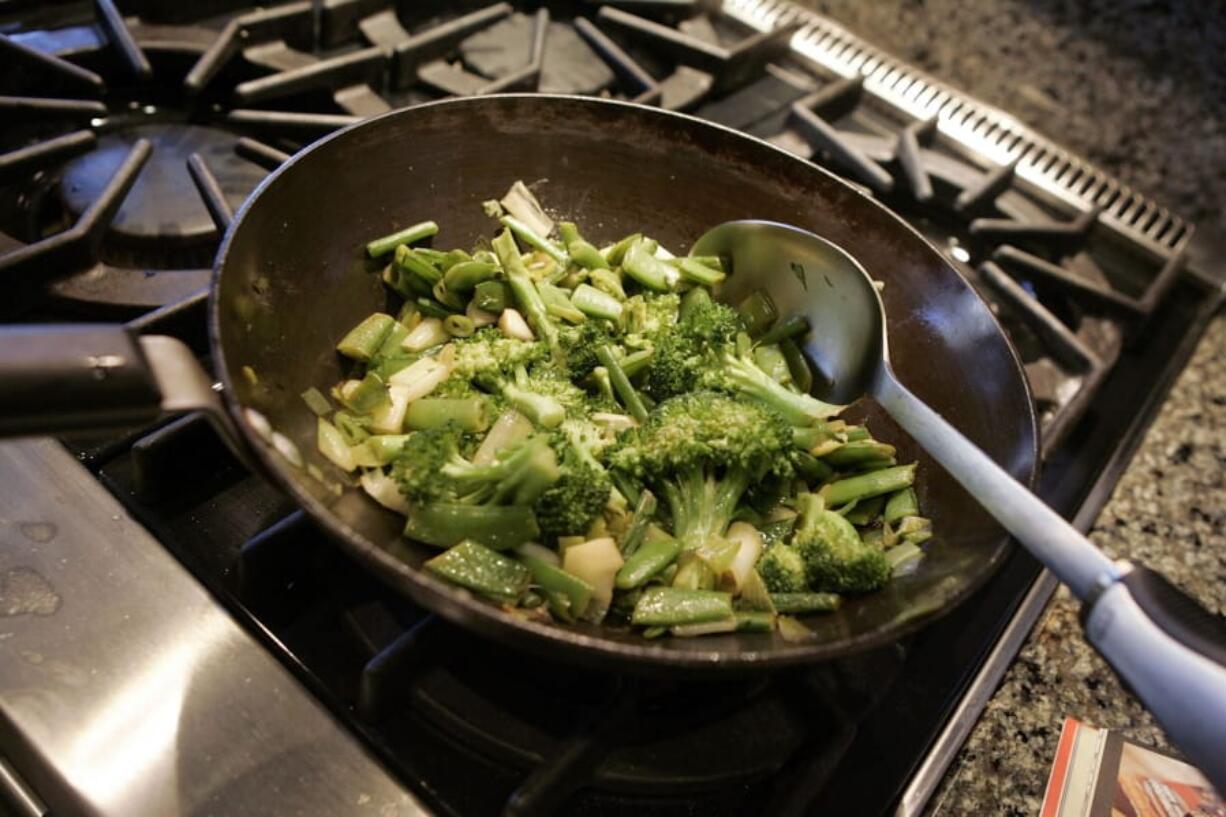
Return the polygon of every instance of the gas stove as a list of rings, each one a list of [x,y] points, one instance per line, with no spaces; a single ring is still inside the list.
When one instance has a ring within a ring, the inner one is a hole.
[[[62,813],[244,813],[597,814],[918,814],[1056,585],[1052,577],[1019,551],[977,596],[915,638],[857,658],[762,678],[697,684],[611,676],[528,657],[462,632],[387,591],[341,554],[279,493],[233,460],[203,418],[193,414],[147,427],[0,446],[0,518],[10,547],[1,552],[0,789]],[[844,175],[919,228],[992,304],[1023,359],[1042,422],[1043,497],[1086,530],[1220,300],[1225,273],[1193,226],[999,112],[878,51],[826,19],[776,0],[634,0],[534,4],[331,0],[252,7],[224,0],[172,5],[146,0],[43,4],[0,1],[0,111],[0,273],[9,284],[3,320],[126,320],[139,331],[175,334],[205,356],[203,308],[212,253],[234,210],[269,171],[319,135],[397,107],[448,96],[515,91],[597,94],[688,112],[761,137]]]

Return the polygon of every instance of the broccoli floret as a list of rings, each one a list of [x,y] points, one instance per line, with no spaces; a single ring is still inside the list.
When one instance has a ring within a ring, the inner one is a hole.
[[[474,380],[481,388],[501,397],[511,406],[537,425],[549,429],[558,427],[566,418],[567,406],[551,395],[539,392],[534,389],[542,384],[539,377],[536,383],[531,382],[525,368],[521,366],[515,368],[513,375],[509,377],[501,373],[488,372],[477,375]],[[582,394],[581,390],[571,386],[575,391]]]
[[[774,593],[806,592],[808,588],[806,565],[802,555],[794,548],[780,542],[767,548],[759,559],[756,568],[768,590]]]
[[[460,455],[461,441],[459,432],[445,428],[419,431],[410,436],[393,466],[393,475],[407,499],[419,503],[444,502],[478,505],[531,505],[562,476],[556,457],[547,439],[540,436],[529,437],[505,449],[493,463],[478,466]]]
[[[626,300],[623,305],[622,324],[624,334],[635,336],[648,341],[653,341],[662,333],[677,324],[680,305],[680,297],[673,293],[658,294],[652,293],[641,293]]]
[[[606,325],[601,321],[593,319],[559,331],[567,368],[572,379],[577,381],[589,375],[596,367],[600,365],[594,350],[600,345],[611,342],[611,335]]]
[[[573,383],[564,370],[547,363],[541,363],[523,371],[516,370],[516,386],[526,391],[552,399],[562,406],[569,417],[584,416],[591,410],[589,394]]]
[[[562,474],[558,481],[545,490],[534,504],[534,511],[539,525],[543,533],[555,536],[584,533],[588,525],[605,506],[610,495],[611,483],[606,472],[594,470],[585,464],[576,462],[564,464]]]
[[[806,394],[794,391],[780,384],[759,368],[748,354],[738,354],[727,346],[702,374],[701,382],[704,387],[740,395],[756,401],[774,410],[792,425],[799,426],[810,425],[839,413],[843,407],[826,403]]]
[[[687,547],[698,547],[724,533],[740,500],[750,482],[771,473],[787,473],[791,468],[791,429],[782,418],[759,404],[712,392],[693,392],[661,402],[640,427],[626,432],[608,458],[612,468],[632,480],[640,480],[667,501],[672,517],[673,534]]]
[[[879,589],[889,580],[892,570],[882,551],[864,543],[852,524],[840,514],[824,509],[822,501],[814,495],[806,494],[800,497],[801,518],[790,543],[803,558],[809,584],[815,590],[845,593],[864,593]]]
[[[651,364],[644,379],[643,390],[654,399],[661,400],[691,391],[698,387],[703,371],[711,367],[708,358],[715,359],[744,327],[736,312],[728,306],[712,301],[705,289],[699,288],[687,293],[681,307],[680,318],[675,325],[658,334]]]
[[[525,341],[508,337],[494,327],[485,327],[474,333],[471,337],[454,341],[455,357],[453,368],[454,376],[467,379],[482,375],[512,372],[518,366],[529,366],[548,357],[550,352],[544,343],[537,341]]]

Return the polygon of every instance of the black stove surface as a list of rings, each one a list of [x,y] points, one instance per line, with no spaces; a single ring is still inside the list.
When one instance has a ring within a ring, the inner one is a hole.
[[[11,125],[0,136],[0,272],[16,285],[2,307],[9,320],[124,318],[134,329],[179,335],[204,354],[203,288],[221,227],[266,171],[324,132],[401,105],[458,94],[530,90],[601,94],[686,111],[760,136],[836,170],[902,214],[936,244],[993,305],[1025,362],[1043,424],[1044,499],[1088,527],[1215,305],[1184,269],[1188,228],[1156,211],[1133,214],[1155,240],[1146,243],[1107,224],[1121,191],[1105,188],[1080,212],[1020,182],[1019,162],[994,163],[954,145],[929,118],[914,118],[878,101],[862,79],[849,79],[787,49],[798,22],[762,34],[716,4],[668,0],[507,4],[330,0],[317,18],[309,1],[253,9],[225,0],[187,4],[94,2],[50,4],[0,3],[0,106]],[[201,417],[190,416],[158,425],[67,441],[112,492],[440,814],[885,814],[893,808],[1040,575],[1036,562],[1016,551],[989,585],[950,615],[910,640],[854,659],[762,677],[700,683],[609,676],[518,654],[459,630],[385,590],[328,543],[282,495],[235,463]]]

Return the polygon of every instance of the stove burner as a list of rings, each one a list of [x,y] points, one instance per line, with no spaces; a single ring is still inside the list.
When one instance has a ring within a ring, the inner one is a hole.
[[[204,204],[191,186],[185,162],[195,152],[206,159],[232,206],[237,207],[265,175],[265,171],[234,154],[235,137],[226,131],[208,126],[163,122],[138,125],[101,137],[96,150],[69,162],[64,169],[60,181],[60,193],[66,207],[75,217],[87,209],[98,197],[105,184],[135,141],[142,138],[149,140],[153,149],[149,160],[111,223],[107,238],[148,249],[189,244],[210,243],[218,238],[214,223]]]

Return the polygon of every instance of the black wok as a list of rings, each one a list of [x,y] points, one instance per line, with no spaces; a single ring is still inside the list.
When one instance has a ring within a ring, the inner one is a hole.
[[[523,620],[423,572],[419,565],[437,551],[401,538],[402,519],[351,488],[335,494],[326,486],[341,477],[315,450],[315,418],[299,396],[304,389],[343,377],[334,345],[347,329],[373,311],[390,309],[389,294],[361,256],[365,240],[429,218],[441,224],[436,247],[466,246],[493,232],[479,202],[502,194],[517,178],[533,184],[546,207],[579,223],[587,236],[599,242],[642,229],[679,252],[715,223],[746,218],[774,220],[801,226],[840,245],[882,281],[895,367],[906,384],[1025,484],[1034,478],[1037,433],[1031,399],[1020,362],[988,307],[932,246],[891,212],[830,174],[759,140],[689,117],[622,103],[567,97],[512,95],[445,101],[394,112],[343,130],[301,152],[266,179],[235,217],[217,256],[209,318],[212,350],[226,405],[225,423],[253,461],[373,574],[451,621],[524,648],[625,668],[751,669],[827,659],[890,642],[951,609],[992,574],[1009,550],[1008,536],[958,485],[871,405],[857,405],[851,413],[868,419],[876,436],[899,445],[901,461],[920,460],[917,491],[937,533],[919,569],[876,594],[849,600],[838,613],[808,619],[814,639],[791,644],[774,635],[740,634],[648,641],[626,630],[591,626],[554,626]],[[132,420],[162,407],[181,408],[207,399],[180,352],[169,353],[165,340],[133,344],[111,329],[38,334],[23,329],[0,345],[0,363],[13,386],[0,401],[1,429],[13,432],[91,422],[102,414]],[[183,386],[201,399],[167,400]],[[19,354],[12,337],[33,341]],[[269,427],[285,437],[271,446]],[[306,462],[298,465],[286,439]]]

